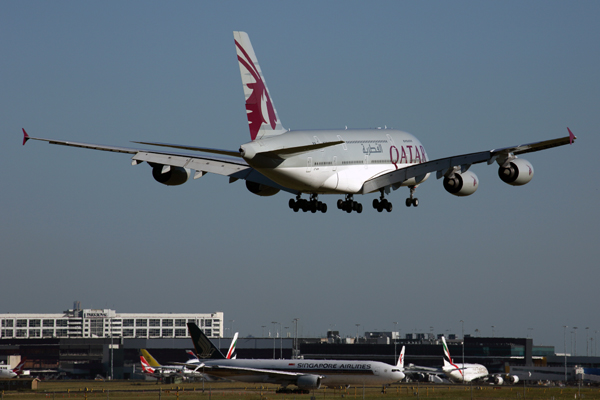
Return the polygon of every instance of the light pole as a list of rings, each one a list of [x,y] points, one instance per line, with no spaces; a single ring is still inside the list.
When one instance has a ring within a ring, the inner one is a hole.
[[[565,383],[566,385],[567,379],[567,362],[566,343],[566,328],[569,327],[565,325],[563,326],[564,330],[564,367]]]
[[[360,324],[355,324],[357,328],[356,338],[356,342],[358,345],[358,336],[359,338],[358,334],[359,335],[358,331],[359,333],[359,328]]]
[[[276,337],[274,334],[273,339],[273,359],[275,359],[275,349],[276,341]],[[279,322],[274,321],[270,322],[273,324],[273,329],[276,330],[275,325]]]
[[[262,325],[264,326],[260,326],[262,327],[262,337],[264,338],[265,337],[264,332],[266,326]]]
[[[394,361],[397,362],[397,353],[396,346],[397,342],[395,332],[397,332],[397,326],[398,322],[393,322],[394,326],[394,331],[392,334],[394,337]]]
[[[293,358],[296,358],[297,354],[297,346],[298,328],[298,322],[299,318],[294,318],[295,328],[295,333],[293,349],[294,348],[293,354]]]
[[[279,328],[280,346],[280,355],[279,359],[283,359],[282,352],[282,343],[283,335],[282,326],[280,322],[279,324]]]
[[[589,348],[588,344],[589,340],[589,327],[587,327],[585,328],[586,332],[586,356],[589,356]]]
[[[573,327],[574,331],[574,350],[573,355],[576,356],[577,354],[577,331],[578,327]]]
[[[465,379],[464,374],[464,362],[465,364],[464,355],[464,340],[465,342],[464,335],[464,320],[460,320],[461,324],[462,336],[462,365],[463,373],[461,374],[463,378],[463,383],[463,385],[465,381],[464,380]]]

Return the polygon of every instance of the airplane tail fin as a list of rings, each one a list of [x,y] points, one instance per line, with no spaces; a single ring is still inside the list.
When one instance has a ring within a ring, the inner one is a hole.
[[[145,349],[141,349],[142,356],[143,356],[150,367],[155,367],[153,368],[161,367],[161,365],[157,360],[153,358],[149,352]]]
[[[225,359],[225,357],[216,346],[215,346],[195,323],[187,323],[188,329],[193,342],[194,347],[197,355],[199,359]]]
[[[246,32],[234,31],[234,37],[244,92],[246,105],[246,109],[250,132],[251,139],[253,140],[268,136],[278,135],[287,131],[283,127],[277,113],[269,92],[256,56],[248,35]]]
[[[239,332],[236,332],[232,340],[230,347],[226,356],[227,359],[236,359],[237,355],[235,352],[235,348],[237,343],[238,333]]]
[[[26,360],[27,359],[22,359],[18,365],[11,371],[16,374],[17,374],[17,376],[21,375],[23,372],[24,367]]]
[[[143,373],[153,374],[155,371],[155,369],[150,366],[148,362],[145,358],[144,356],[140,356],[140,360],[142,368]]]
[[[189,360],[194,360],[198,358],[195,353],[191,350],[186,350],[186,354],[188,355]]]
[[[401,350],[400,356],[399,356],[397,364],[397,367],[402,370],[404,369],[404,360],[405,350],[405,346],[403,346]]]
[[[452,367],[453,365],[452,359],[450,355],[448,347],[444,336],[442,336],[443,347],[444,355],[444,367]]]

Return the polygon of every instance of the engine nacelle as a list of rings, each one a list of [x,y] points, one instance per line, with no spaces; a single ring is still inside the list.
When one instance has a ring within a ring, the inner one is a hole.
[[[494,384],[498,385],[502,385],[504,382],[503,378],[500,376],[497,375],[493,377],[493,380]]]
[[[507,375],[506,378],[507,381],[513,384],[515,384],[519,382],[519,377],[516,375]]]
[[[184,183],[189,179],[191,171],[187,168],[177,167],[170,166],[169,170],[163,173],[164,165],[158,164],[154,164],[152,170],[152,175],[155,180],[165,185],[171,186],[175,186],[180,185]]]
[[[506,166],[500,166],[498,173],[501,180],[506,183],[515,186],[520,186],[530,182],[533,177],[534,171],[531,163],[524,159],[520,158],[515,158],[509,162]]]
[[[301,375],[297,380],[296,385],[301,389],[319,389],[321,385],[321,377],[316,375]]]
[[[254,194],[261,196],[271,196],[276,194],[281,190],[266,185],[254,182],[248,181],[246,181],[246,186],[248,190]]]
[[[445,177],[443,181],[443,185],[445,190],[452,194],[456,196],[467,196],[473,194],[477,190],[478,186],[478,178],[472,171],[466,171],[462,173],[455,172],[451,178]]]

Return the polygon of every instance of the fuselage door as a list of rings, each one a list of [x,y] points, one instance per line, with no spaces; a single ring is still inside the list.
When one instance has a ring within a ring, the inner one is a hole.
[[[332,163],[333,171],[336,171],[337,169],[337,156],[334,156],[333,159]]]
[[[309,173],[311,172],[312,168],[312,157],[308,157],[307,160],[307,167],[306,172]]]

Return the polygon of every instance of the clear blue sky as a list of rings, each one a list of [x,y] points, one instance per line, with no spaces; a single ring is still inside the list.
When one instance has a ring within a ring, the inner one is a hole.
[[[578,326],[579,353],[585,353],[585,327],[600,331],[597,315],[600,253],[597,164],[600,120],[600,3],[596,1],[560,1],[297,2],[7,1],[0,3],[1,82],[0,109],[1,210],[2,312],[61,312],[78,299],[85,308],[113,308],[121,312],[225,312],[226,326],[256,336],[274,320],[288,326],[298,317],[303,335],[323,335],[330,327],[352,336],[357,330],[391,330],[395,321],[402,332],[460,333],[462,320],[467,334],[479,329],[482,335],[513,336],[533,335],[535,343],[554,345],[562,352],[563,325]],[[287,208],[288,194],[263,199],[248,192],[242,183],[211,175],[178,187],[166,187],[154,182],[147,164],[131,167],[129,156],[31,142],[21,147],[21,127],[34,136],[125,146],[136,139],[235,149],[249,138],[232,33],[235,29],[249,32],[279,114],[286,129],[390,126],[416,134],[434,158],[566,136],[568,125],[579,138],[575,145],[528,155],[535,168],[534,181],[523,187],[511,187],[498,180],[496,166],[476,165],[480,190],[468,199],[451,196],[434,177],[418,188],[419,208],[403,207],[408,188],[393,193],[394,212],[378,214],[368,207],[374,195],[364,196],[365,212],[348,214],[335,210],[336,196],[324,197],[331,210],[326,214],[296,214]]]

